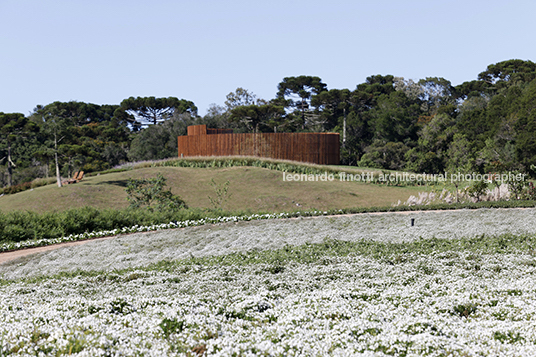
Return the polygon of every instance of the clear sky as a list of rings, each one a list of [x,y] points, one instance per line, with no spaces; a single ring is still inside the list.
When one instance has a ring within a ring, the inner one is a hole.
[[[372,74],[390,74],[416,80],[427,77],[444,77],[455,85],[473,79],[490,64],[513,58],[536,61],[536,1],[532,0],[448,0],[383,0],[369,1],[353,0],[263,1],[241,0],[197,1],[77,0],[0,0],[0,111],[29,114],[37,104],[71,100],[101,104],[117,104],[131,96],[177,97],[194,101],[202,116],[211,103],[223,104],[228,93],[242,86],[265,100],[275,97],[278,83],[287,76],[312,75],[320,77],[329,89],[354,88]]]

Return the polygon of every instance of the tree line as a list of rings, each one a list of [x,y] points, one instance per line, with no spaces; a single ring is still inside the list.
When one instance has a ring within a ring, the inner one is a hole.
[[[223,105],[211,104],[205,116],[199,116],[193,101],[177,98],[131,97],[116,105],[99,105],[81,102],[58,102],[37,106],[29,116],[18,113],[0,113],[0,180],[4,187],[42,177],[70,177],[74,171],[102,171],[128,161],[160,159],[177,156],[177,136],[186,134],[187,125],[203,124],[215,128],[230,128],[237,132],[339,132],[341,136],[341,160],[344,164],[375,168],[432,173],[447,171],[480,172],[524,171],[536,176],[536,63],[514,59],[490,65],[473,80],[454,86],[445,78],[429,77],[416,81],[390,75],[372,75],[354,89],[331,89],[317,76],[286,77],[278,85],[275,97],[268,100],[259,98],[247,89],[239,88],[228,94]]]

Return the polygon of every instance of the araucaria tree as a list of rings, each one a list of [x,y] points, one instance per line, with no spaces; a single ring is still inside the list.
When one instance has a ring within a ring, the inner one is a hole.
[[[131,97],[122,101],[119,110],[126,114],[116,113],[117,116],[128,117],[134,126],[139,126],[151,124],[155,125],[160,122],[167,120],[178,114],[188,113],[193,117],[197,116],[197,108],[193,102],[183,99],[179,99],[175,97],[162,98],[148,97]]]
[[[246,125],[250,131],[257,133],[259,132],[261,126],[270,127],[275,131],[277,126],[278,118],[281,118],[284,114],[284,107],[270,103],[269,104],[259,105],[254,104],[250,105],[237,107],[231,110],[229,121],[240,122]]]
[[[286,107],[294,112],[294,116],[299,116],[301,123],[297,126],[301,126],[302,131],[308,125],[307,118],[312,116],[311,109],[311,97],[318,94],[323,91],[327,90],[327,86],[322,81],[319,77],[302,75],[297,77],[286,77],[278,86],[277,99]]]

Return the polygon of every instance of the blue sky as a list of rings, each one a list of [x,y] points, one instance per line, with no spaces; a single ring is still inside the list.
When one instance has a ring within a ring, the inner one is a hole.
[[[473,79],[490,64],[513,58],[536,61],[535,31],[536,2],[532,0],[398,1],[385,0],[371,1],[227,1],[146,1],[94,0],[90,1],[0,0],[0,111],[29,114],[37,104],[74,100],[99,104],[117,104],[131,96],[175,97],[193,100],[202,116],[211,103],[223,104],[228,93],[242,86],[265,100],[274,98],[278,83],[286,76],[318,75],[329,88],[354,88],[372,74],[390,74],[416,80],[430,76],[447,78],[455,85]]]

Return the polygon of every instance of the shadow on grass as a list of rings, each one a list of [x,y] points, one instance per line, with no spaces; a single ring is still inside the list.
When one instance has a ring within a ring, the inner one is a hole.
[[[97,183],[96,185],[106,185],[104,184],[114,185],[122,187],[127,187],[128,180],[115,180],[111,181],[105,181]]]

